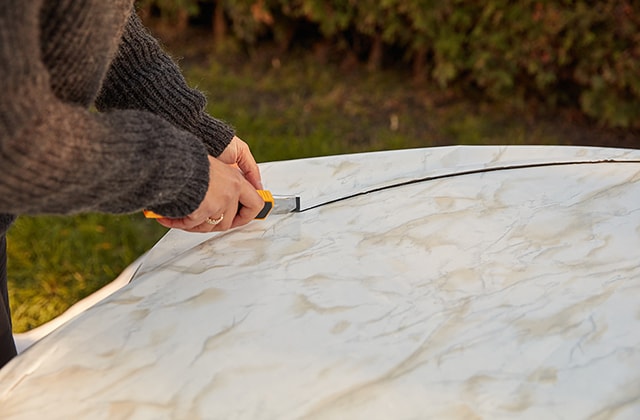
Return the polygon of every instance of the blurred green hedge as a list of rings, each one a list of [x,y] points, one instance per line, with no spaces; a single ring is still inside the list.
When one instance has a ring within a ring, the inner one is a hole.
[[[477,93],[488,100],[509,101],[516,105],[535,101],[552,109],[557,106],[577,107],[586,115],[607,126],[640,128],[640,4],[634,0],[605,0],[595,1],[489,0],[482,2],[469,0],[138,0],[141,10],[175,21],[175,28],[184,28],[189,18],[209,19],[217,42],[236,41],[249,48],[257,48],[264,42],[276,42],[284,49],[306,46],[332,51],[341,57],[355,58],[375,69],[387,64],[412,68],[414,78],[435,82],[444,88]]]

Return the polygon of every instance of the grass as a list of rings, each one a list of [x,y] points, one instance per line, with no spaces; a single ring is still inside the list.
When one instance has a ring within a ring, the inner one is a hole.
[[[207,93],[210,113],[233,124],[239,136],[249,143],[258,162],[355,152],[455,144],[577,144],[610,145],[621,138],[640,144],[636,134],[607,132],[580,122],[574,124],[555,117],[535,117],[527,110],[513,108],[506,104],[482,104],[458,94],[438,90],[430,86],[413,84],[402,70],[371,73],[358,67],[346,70],[324,63],[309,55],[283,57],[266,51],[248,58],[238,54],[219,55],[213,61],[210,55],[184,47],[182,64],[190,83]],[[71,217],[21,217],[8,233],[10,293],[15,332],[25,331],[53,318],[77,301],[111,281],[128,265],[147,250],[165,233],[165,229],[139,215],[115,216],[90,214]]]
[[[87,214],[71,217],[44,216],[19,218],[8,234],[8,257],[9,291],[15,333],[26,331],[55,317],[74,303],[113,280],[127,266],[146,251],[165,233],[166,229],[140,215],[119,216],[96,214]]]

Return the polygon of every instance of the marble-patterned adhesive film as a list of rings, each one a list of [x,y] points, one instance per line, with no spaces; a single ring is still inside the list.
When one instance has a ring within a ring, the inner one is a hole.
[[[272,188],[279,193],[284,191],[301,196],[301,208],[306,209],[343,197],[415,180],[497,168],[522,167],[555,163],[618,161],[638,161],[640,154],[637,150],[581,147],[545,146],[452,146],[429,148],[364,153],[268,163],[261,166],[261,170],[268,181],[267,187]]]
[[[231,232],[202,238],[171,231],[157,251],[164,257],[144,264],[132,283],[28,350],[0,373],[0,405],[6,418],[31,418],[45,412],[56,418],[222,418],[226,419],[349,418],[590,418],[636,418],[640,413],[640,208],[640,163],[601,163],[513,169],[451,177],[365,194],[300,213],[271,217]]]

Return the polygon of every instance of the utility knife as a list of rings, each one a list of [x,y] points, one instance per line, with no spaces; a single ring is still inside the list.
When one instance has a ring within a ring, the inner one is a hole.
[[[269,190],[257,190],[258,193],[264,201],[264,207],[255,218],[261,220],[266,218],[270,214],[284,214],[292,212],[300,212],[300,197],[291,195],[273,195]],[[146,218],[161,218],[164,217],[149,210],[144,210],[143,213]]]

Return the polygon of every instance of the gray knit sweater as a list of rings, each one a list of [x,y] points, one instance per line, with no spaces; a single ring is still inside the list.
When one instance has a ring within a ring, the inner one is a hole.
[[[204,196],[209,183],[207,154],[218,156],[234,136],[231,128],[206,114],[204,95],[189,88],[176,65],[145,30],[133,10],[133,0],[1,0],[0,5],[0,233],[4,233],[16,214],[69,214],[88,211],[115,213],[133,212],[146,208],[169,217],[185,216],[197,208]]]

